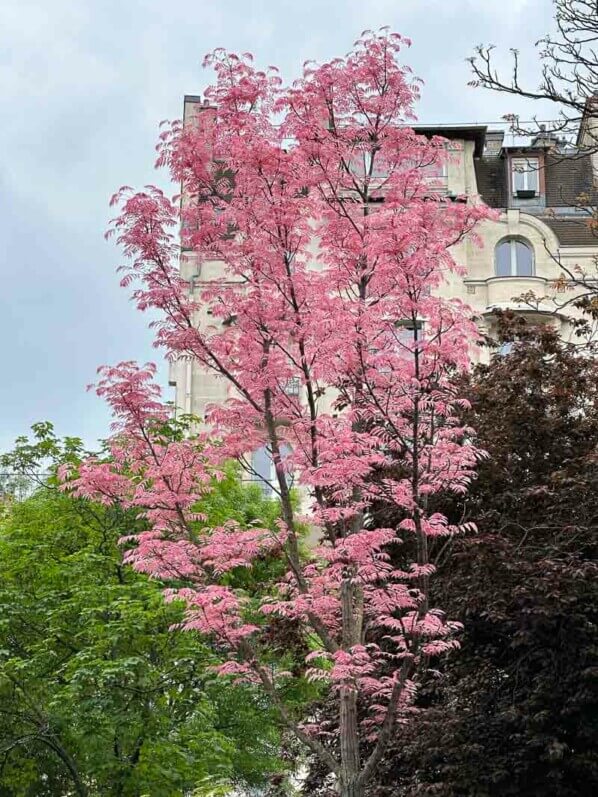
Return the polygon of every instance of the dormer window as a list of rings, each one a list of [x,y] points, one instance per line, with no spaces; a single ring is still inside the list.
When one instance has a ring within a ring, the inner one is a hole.
[[[512,187],[513,195],[519,198],[531,198],[539,194],[539,158],[518,158],[511,158],[511,165]]]
[[[497,277],[522,277],[533,276],[534,272],[534,258],[532,246],[526,241],[520,238],[510,237],[502,240],[496,245],[495,252],[495,272]]]

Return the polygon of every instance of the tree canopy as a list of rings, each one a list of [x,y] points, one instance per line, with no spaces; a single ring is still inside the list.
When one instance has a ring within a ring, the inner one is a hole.
[[[384,29],[364,32],[347,55],[322,64],[306,63],[299,81],[284,87],[276,68],[258,69],[251,55],[216,50],[204,59],[216,76],[192,114],[162,130],[157,164],[167,168],[182,197],[176,205],[155,186],[137,192],[125,187],[113,197],[118,212],[110,228],[127,259],[121,270],[139,308],[157,310],[156,342],[173,362],[186,361],[223,384],[224,400],[206,407],[206,428],[186,440],[165,440],[160,429],[168,412],[153,381],[155,368],[124,362],[101,369],[97,392],[110,404],[115,420],[110,463],[90,459],[67,482],[77,496],[134,506],[148,526],[131,532],[136,544],[126,555],[136,568],[170,582],[169,593],[187,602],[186,627],[212,638],[227,657],[220,673],[257,681],[297,740],[321,759],[344,797],[361,797],[397,725],[410,711],[419,680],[430,659],[455,648],[456,623],[431,601],[429,544],[464,529],[428,507],[437,492],[466,492],[479,454],[460,422],[457,378],[467,367],[477,329],[465,304],[434,290],[461,268],[454,245],[475,235],[477,223],[493,215],[485,206],[464,196],[455,201],[440,190],[437,179],[449,157],[447,143],[411,129],[420,84],[401,62],[408,39]],[[276,529],[242,528],[230,520],[214,527],[193,510],[226,457],[252,472],[252,452],[262,450],[271,462],[270,487],[280,500],[281,516]],[[307,643],[304,660],[310,680],[321,682],[336,702],[340,718],[339,749],[328,748],[325,728],[286,707],[284,696],[296,673],[271,664],[271,629],[282,620],[296,624]],[[277,558],[283,570],[275,590],[255,601],[236,576],[264,557]],[[369,527],[366,523],[374,499],[404,510],[401,525]],[[391,567],[388,553],[406,538],[418,540],[404,569]],[[377,480],[378,468],[399,456],[405,475]],[[302,552],[301,537],[306,524],[320,529],[321,544]],[[292,472],[304,495],[303,506],[293,505],[288,476]],[[178,269],[180,249],[173,229],[181,225],[184,271]]]
[[[598,788],[598,637],[597,548],[598,498],[596,468],[598,429],[598,365],[593,354],[561,341],[552,326],[533,327],[507,314],[499,319],[500,342],[513,342],[509,355],[494,354],[489,364],[476,367],[468,389],[476,443],[488,452],[467,500],[457,502],[452,511],[460,516],[477,517],[478,533],[451,540],[450,558],[441,547],[432,554],[440,569],[435,585],[444,604],[463,622],[462,649],[420,693],[422,714],[399,735],[372,794],[390,796],[402,790],[407,794],[560,797],[594,793]]]
[[[0,794],[10,797],[57,797],[64,794],[174,797],[198,789],[198,794],[217,794],[235,784],[258,785],[266,783],[271,775],[284,772],[280,736],[270,708],[251,686],[235,685],[219,680],[213,668],[218,662],[216,652],[194,634],[175,630],[184,618],[181,602],[164,603],[161,584],[123,565],[119,538],[139,522],[129,510],[82,501],[58,491],[56,477],[44,475],[40,487],[24,501],[5,500],[0,515]],[[277,506],[264,500],[259,487],[243,487],[234,468],[227,471],[202,509],[217,523],[221,517],[236,517],[240,523],[274,522]],[[74,466],[82,450],[78,440],[57,441],[49,424],[39,424],[34,442],[21,439],[13,453],[4,457],[4,465],[25,476],[68,460]]]

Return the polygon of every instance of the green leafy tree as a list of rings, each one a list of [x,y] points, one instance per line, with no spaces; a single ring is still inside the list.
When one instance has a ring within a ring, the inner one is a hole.
[[[28,499],[5,501],[0,509],[0,793],[4,797],[45,797],[69,794],[168,797],[177,795],[225,793],[233,784],[257,786],[285,778],[280,753],[281,740],[270,709],[250,686],[234,685],[211,672],[217,653],[192,633],[171,631],[182,619],[182,606],[163,601],[161,584],[122,566],[118,541],[125,528],[129,532],[136,522],[122,509],[77,500],[60,492],[51,473],[59,462],[77,463],[83,449],[78,439],[57,440],[50,424],[37,424],[33,443],[21,437],[12,453],[3,457],[2,470],[40,484]],[[213,523],[233,516],[241,523],[274,523],[277,505],[264,499],[258,486],[243,486],[232,468],[201,508]],[[266,563],[261,571],[243,576],[253,590],[270,577]]]

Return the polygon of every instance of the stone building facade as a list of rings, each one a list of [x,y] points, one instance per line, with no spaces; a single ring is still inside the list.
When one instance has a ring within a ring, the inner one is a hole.
[[[598,159],[583,150],[584,123],[577,146],[568,145],[542,130],[533,140],[515,145],[507,143],[503,132],[476,125],[416,126],[420,134],[446,137],[450,157],[442,174],[434,174],[434,187],[456,201],[465,195],[473,201],[482,201],[498,212],[498,220],[484,223],[478,231],[484,246],[468,241],[456,246],[456,258],[465,268],[465,276],[452,275],[442,288],[443,295],[459,298],[471,306],[482,330],[491,333],[494,309],[511,309],[536,321],[554,324],[564,339],[572,339],[573,329],[569,319],[574,311],[561,308],[576,293],[562,266],[573,273],[578,266],[586,272],[595,272],[598,255],[598,239],[587,224],[587,206],[598,205],[597,179]],[[207,404],[223,402],[227,396],[226,385],[191,361],[181,361],[170,365],[170,385],[175,388],[176,413],[190,413],[203,418]],[[191,291],[199,293],[205,283],[219,277],[221,267],[218,262],[199,262],[193,252],[182,252],[181,273],[189,282]],[[186,96],[184,110],[184,124],[196,124],[197,115],[209,110],[199,97]],[[267,463],[256,463],[257,468],[267,467]],[[489,356],[481,350],[477,357]]]

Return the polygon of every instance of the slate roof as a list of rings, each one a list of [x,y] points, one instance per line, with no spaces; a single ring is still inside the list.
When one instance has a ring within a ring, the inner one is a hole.
[[[548,207],[570,207],[578,204],[578,197],[582,194],[590,194],[590,204],[596,204],[598,200],[598,192],[593,188],[592,168],[590,155],[586,154],[581,156],[575,155],[547,155],[546,162],[546,203]]]
[[[593,186],[591,159],[589,155],[556,154],[547,156],[545,170],[546,192],[546,207],[571,207],[578,204],[577,199],[581,194],[590,194],[590,205],[598,204],[598,191]],[[496,208],[506,208],[508,204],[507,187],[506,159],[501,157],[483,157],[475,160],[475,170],[479,193],[487,205]]]
[[[594,187],[593,182],[591,158],[589,154],[561,153],[547,154],[545,164],[546,210],[530,209],[522,212],[530,212],[537,216],[554,232],[562,246],[582,247],[587,246],[598,247],[598,235],[594,234],[588,226],[586,217],[582,215],[575,217],[571,215],[571,210],[580,204],[578,198],[585,193],[590,199],[583,204],[598,207],[598,189]],[[507,159],[498,155],[475,158],[474,163],[478,190],[484,202],[491,208],[506,209],[509,205],[507,165]],[[567,215],[564,209],[570,209]]]
[[[474,142],[474,157],[477,158],[482,155],[487,132],[487,127],[482,125],[421,125],[417,124],[412,127],[416,133],[428,136],[438,136],[449,139],[469,140]]]
[[[571,219],[566,219],[551,217],[541,217],[542,222],[552,229],[562,246],[567,246],[578,247],[589,246],[598,247],[598,236],[594,234],[588,225],[587,220],[583,218]]]
[[[474,164],[478,189],[481,196],[484,201],[489,207],[496,208],[505,208],[507,205],[507,184],[506,163],[505,159],[498,157],[491,158],[478,158],[474,160]]]

